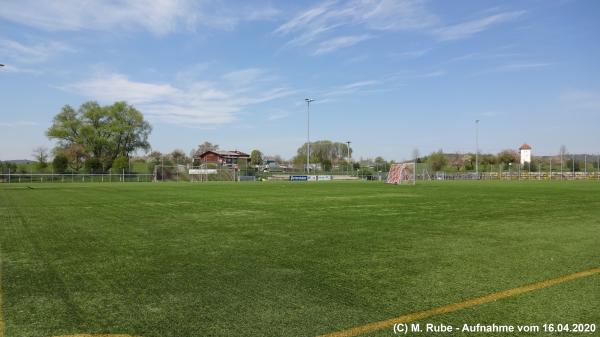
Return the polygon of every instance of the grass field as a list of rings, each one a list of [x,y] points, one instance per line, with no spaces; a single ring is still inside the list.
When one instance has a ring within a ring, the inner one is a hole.
[[[600,267],[600,182],[437,182],[406,186],[392,186],[379,183],[299,183],[182,183],[68,184],[0,185],[0,331],[4,321],[4,337],[43,337],[87,333],[126,334],[148,337],[235,336],[315,336],[383,320],[582,271]],[[421,323],[484,324],[600,323],[600,273],[528,293],[425,319]],[[391,327],[364,334],[364,336],[393,336]],[[480,334],[452,333],[456,336],[476,336]],[[422,336],[450,335],[421,333]],[[523,336],[548,335],[527,333]]]

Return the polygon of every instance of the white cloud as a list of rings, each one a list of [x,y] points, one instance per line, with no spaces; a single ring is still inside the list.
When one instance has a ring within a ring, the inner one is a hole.
[[[351,26],[358,27],[368,31],[391,31],[424,29],[432,26],[437,22],[437,18],[425,9],[424,1],[418,0],[353,0],[340,3],[336,1],[328,1],[300,13],[281,25],[273,33],[280,36],[296,35],[288,41],[288,45],[303,46],[315,41],[321,41],[315,55],[326,53],[335,49],[328,50],[327,46],[336,44],[341,45],[350,43],[354,44],[364,41],[369,34],[346,36],[335,36],[340,28]]]
[[[343,85],[337,86],[323,92],[320,96],[320,98],[325,98],[329,100],[334,97],[339,96],[347,95],[367,90],[376,86],[382,84],[382,82],[377,80],[363,80]],[[316,100],[321,103],[325,100],[321,99]]]
[[[15,121],[13,122],[0,122],[0,127],[16,128],[21,127],[37,126],[38,124],[39,123],[28,121]]]
[[[39,63],[47,61],[50,58],[58,54],[65,52],[71,52],[75,50],[65,43],[55,41],[26,44],[16,41],[4,38],[0,38],[0,56],[2,59],[20,63]]]
[[[527,62],[523,63],[513,63],[500,66],[496,68],[499,71],[510,71],[526,69],[539,68],[543,68],[552,65],[552,63],[544,62]]]
[[[266,118],[271,121],[283,119],[288,117],[289,115],[290,117],[290,113],[286,111],[280,111],[272,113]]]
[[[261,82],[231,85],[228,80],[220,80],[216,82],[204,81],[195,81],[180,85],[134,81],[122,74],[114,73],[96,75],[97,77],[62,87],[62,89],[77,93],[106,103],[123,100],[133,104],[145,114],[154,119],[168,123],[200,125],[211,125],[231,123],[237,119],[237,114],[250,106],[289,96],[294,91],[282,86],[269,87],[257,83]],[[249,73],[242,70],[238,74]],[[223,77],[231,77],[234,72]]]
[[[505,12],[499,13],[475,20],[464,22],[457,24],[435,29],[433,34],[437,35],[438,39],[444,41],[464,39],[483,31],[494,25],[515,19],[525,14],[525,11],[512,11],[510,12]]]
[[[433,48],[424,48],[426,49],[413,50],[395,53],[391,53],[389,56],[392,58],[402,58],[406,59],[419,58],[429,53],[432,49]]]
[[[249,6],[234,9],[217,2],[205,0],[117,0],[113,1],[95,0],[82,1],[74,0],[48,1],[21,0],[19,1],[4,1],[0,7],[0,18],[45,30],[54,31],[76,31],[85,29],[110,31],[128,29],[143,29],[158,35],[164,35],[180,29],[188,29],[192,30],[199,26],[204,26],[222,29],[231,29],[241,22],[268,19],[280,13],[271,7]]]
[[[472,75],[479,75],[493,73],[500,73],[517,71],[532,70],[544,68],[548,67],[552,65],[552,63],[544,62],[513,62],[515,63],[510,63],[502,65],[497,66],[493,68],[477,72]]]
[[[353,36],[341,36],[333,38],[323,41],[319,43],[318,47],[313,54],[316,55],[330,53],[337,50],[342,48],[346,48],[357,44],[361,42],[372,38],[372,36],[366,35],[355,35]]]

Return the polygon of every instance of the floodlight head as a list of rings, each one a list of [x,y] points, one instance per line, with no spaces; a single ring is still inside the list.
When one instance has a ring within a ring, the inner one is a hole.
[[[305,98],[305,101],[308,103],[312,102],[315,100],[310,98]]]

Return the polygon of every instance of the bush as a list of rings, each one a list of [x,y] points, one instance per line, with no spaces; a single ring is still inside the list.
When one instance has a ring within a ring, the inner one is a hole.
[[[52,164],[53,169],[55,173],[61,173],[59,174],[65,173],[68,167],[69,162],[67,157],[61,154],[54,156],[54,158]]]
[[[128,158],[124,156],[119,156],[113,161],[112,166],[112,173],[122,173],[124,169],[126,173],[129,171],[129,158]]]
[[[99,173],[103,171],[102,166],[102,164],[100,160],[96,158],[89,158],[85,161],[84,165],[85,171],[89,173]]]
[[[324,160],[323,160],[321,164],[322,166],[323,171],[330,172],[332,168],[332,162],[330,160],[326,159]]]

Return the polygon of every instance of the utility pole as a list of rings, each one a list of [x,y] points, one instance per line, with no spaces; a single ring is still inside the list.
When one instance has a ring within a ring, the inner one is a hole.
[[[306,170],[307,168],[307,174],[310,174],[310,103],[314,101],[314,99],[309,98],[305,98],[305,100],[307,104],[307,165]]]

